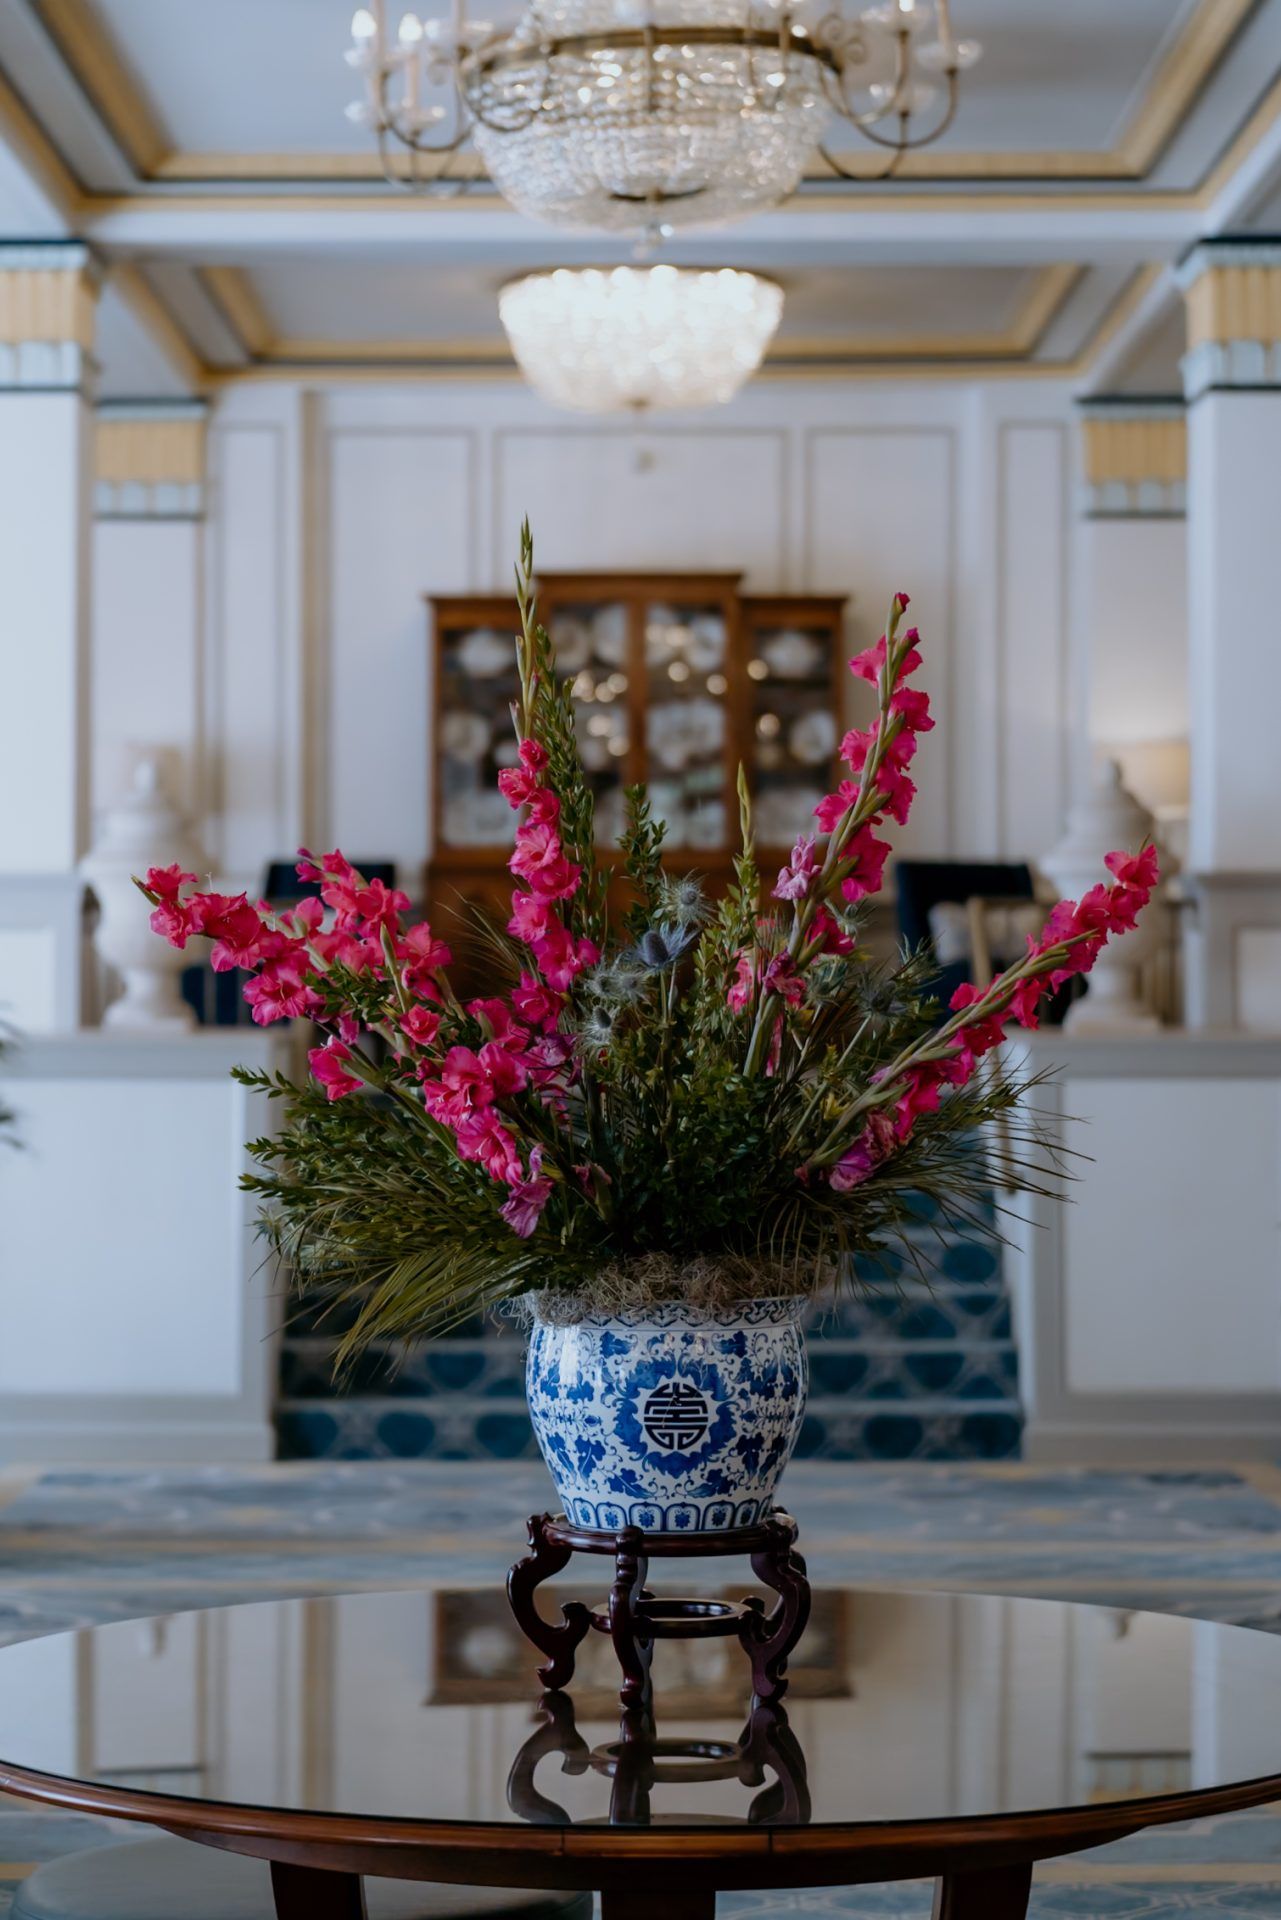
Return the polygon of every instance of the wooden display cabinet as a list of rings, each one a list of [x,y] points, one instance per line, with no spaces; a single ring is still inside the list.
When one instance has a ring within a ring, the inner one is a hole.
[[[580,749],[596,797],[598,851],[608,863],[623,825],[623,789],[638,780],[648,784],[654,812],[668,823],[665,854],[671,868],[702,871],[714,893],[728,880],[738,840],[737,767],[743,762],[758,806],[756,833],[763,871],[782,857],[835,776],[842,707],[842,598],[740,595],[736,573],[652,574],[600,572],[539,574],[538,607],[556,646],[562,672],[575,683]],[[431,597],[433,659],[432,854],[426,878],[428,905],[448,937],[460,938],[477,909],[501,923],[507,916],[511,882],[506,869],[514,818],[495,785],[498,771],[516,759],[510,708],[518,690],[513,641],[519,615],[513,598],[502,596]]]

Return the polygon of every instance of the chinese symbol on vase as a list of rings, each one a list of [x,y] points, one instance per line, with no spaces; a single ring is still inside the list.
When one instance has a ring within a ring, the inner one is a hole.
[[[645,1433],[654,1444],[665,1451],[688,1451],[703,1438],[711,1424],[707,1401],[697,1389],[685,1382],[673,1381],[661,1385],[650,1394],[645,1404],[643,1423]]]

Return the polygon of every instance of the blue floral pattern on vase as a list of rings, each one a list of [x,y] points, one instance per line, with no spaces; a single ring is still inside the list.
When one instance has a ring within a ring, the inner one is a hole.
[[[808,1387],[807,1355],[799,1323],[808,1303],[804,1298],[748,1301],[719,1312],[673,1303],[558,1325],[535,1320],[527,1360],[527,1397],[535,1434],[568,1518],[581,1527],[610,1531],[629,1525],[667,1533],[714,1531],[754,1525],[772,1509],[777,1485],[799,1435]]]

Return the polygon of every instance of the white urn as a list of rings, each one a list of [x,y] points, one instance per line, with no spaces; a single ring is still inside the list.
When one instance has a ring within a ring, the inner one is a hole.
[[[1155,819],[1124,786],[1119,762],[1104,758],[1095,765],[1088,794],[1070,809],[1063,839],[1039,863],[1062,896],[1077,899],[1092,886],[1109,878],[1103,859],[1110,850],[1137,852],[1145,841],[1155,839]],[[1135,929],[1112,939],[1100,952],[1090,972],[1087,994],[1073,1001],[1064,1023],[1065,1030],[1081,1036],[1154,1031],[1162,1024],[1142,995],[1142,968],[1159,949],[1162,938],[1159,888],[1149,909],[1140,916]]]
[[[172,947],[149,928],[149,905],[132,880],[151,866],[180,862],[185,870],[199,874],[207,863],[187,820],[167,792],[158,755],[144,754],[135,764],[130,792],[102,816],[97,840],[79,868],[98,901],[99,917],[94,937],[97,954],[119,976],[124,991],[106,1007],[102,1025],[114,1029],[172,1034],[193,1029],[196,1016],[179,994],[178,978],[193,956]]]

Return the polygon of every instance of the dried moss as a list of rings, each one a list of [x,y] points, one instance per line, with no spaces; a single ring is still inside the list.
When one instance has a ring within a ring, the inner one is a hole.
[[[703,1311],[722,1311],[752,1299],[813,1295],[835,1279],[835,1264],[823,1263],[823,1272],[816,1273],[811,1265],[799,1270],[794,1263],[735,1255],[707,1256],[685,1259],[661,1253],[651,1253],[601,1266],[589,1284],[577,1289],[549,1288],[532,1290],[512,1305],[514,1316],[525,1324],[571,1325],[587,1317],[640,1312],[677,1301]]]

